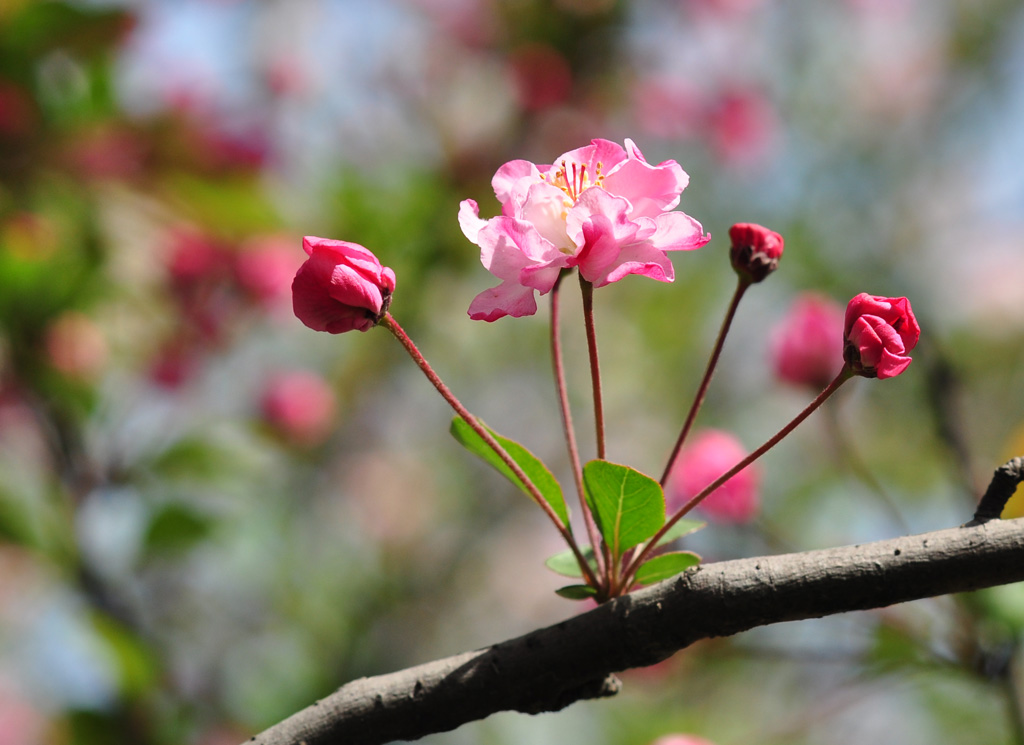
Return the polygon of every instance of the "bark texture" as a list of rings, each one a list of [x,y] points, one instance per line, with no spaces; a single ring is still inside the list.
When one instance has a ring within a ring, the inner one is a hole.
[[[882,607],[906,601],[1024,581],[1024,520],[974,522],[958,528],[847,547],[713,563],[606,604],[590,612],[485,649],[467,652],[390,674],[355,680],[250,740],[258,745],[364,745],[416,739],[506,710],[533,713],[559,710],[578,700],[610,696],[619,690],[613,672],[654,664],[700,639],[730,635],[762,625]]]

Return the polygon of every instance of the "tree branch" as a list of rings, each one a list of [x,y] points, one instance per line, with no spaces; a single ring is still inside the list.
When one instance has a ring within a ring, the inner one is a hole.
[[[464,653],[398,672],[352,681],[328,696],[251,739],[257,745],[363,745],[415,739],[507,710],[534,713],[559,710],[578,700],[614,695],[620,687],[612,672],[652,665],[700,639],[730,635],[762,625],[882,607],[906,601],[1024,581],[1024,519],[1007,520],[994,520],[941,531],[853,546],[708,564],[676,578],[636,592],[565,621],[482,650]]]

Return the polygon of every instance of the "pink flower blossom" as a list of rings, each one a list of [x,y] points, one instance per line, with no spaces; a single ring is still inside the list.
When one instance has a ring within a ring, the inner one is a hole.
[[[760,282],[777,269],[784,247],[784,241],[781,235],[760,225],[752,223],[739,223],[732,226],[729,231],[731,242],[730,257],[734,270],[741,276],[754,283]]]
[[[390,268],[382,266],[376,256],[366,248],[354,243],[308,236],[303,239],[303,247],[309,257],[299,269],[292,284],[294,314],[306,325],[314,330],[337,334],[352,330],[367,331],[378,323],[388,309],[396,281],[395,274]]]
[[[775,329],[771,337],[770,352],[774,371],[781,380],[798,385],[804,385],[820,390],[829,383],[839,370],[843,353],[841,330],[844,322],[843,310],[839,304],[826,297],[813,293],[806,293],[797,299],[786,316]]]
[[[897,376],[909,366],[911,359],[908,354],[916,345],[920,336],[920,329],[907,298],[889,298],[860,293],[851,300],[846,310],[844,328],[844,357],[848,365],[856,374],[868,377],[888,378]]]
[[[462,201],[458,219],[467,239],[481,247],[481,263],[502,282],[478,295],[470,305],[469,314],[475,320],[493,321],[506,315],[521,317],[537,312],[535,291],[545,294],[551,290],[562,269],[578,267],[582,277],[598,288],[633,273],[668,283],[674,279],[674,271],[665,251],[697,249],[710,239],[696,220],[675,210],[689,177],[674,160],[650,166],[634,143],[627,139],[624,148],[607,140],[595,139],[587,146],[563,154],[554,165],[539,165],[523,160],[510,161],[499,169],[491,182],[502,209],[500,215],[489,220],[480,219],[478,204],[473,200]]]
[[[729,433],[717,430],[705,430],[694,437],[680,452],[667,485],[666,496],[668,511],[672,513],[748,455],[741,443]],[[751,464],[723,484],[700,503],[699,508],[708,515],[723,522],[742,523],[750,521],[757,513],[759,506],[759,470]]]
[[[277,375],[269,380],[262,395],[261,406],[265,420],[287,439],[301,445],[316,445],[323,441],[333,428],[336,410],[336,397],[329,385],[319,375],[304,371],[293,371]]]

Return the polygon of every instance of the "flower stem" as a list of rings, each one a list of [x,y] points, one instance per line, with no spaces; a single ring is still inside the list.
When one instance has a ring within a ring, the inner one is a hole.
[[[582,470],[568,397],[560,334],[560,301],[559,289],[564,273],[560,273],[551,291],[551,349],[555,380],[571,467],[581,510],[594,554],[598,563],[598,573],[605,576],[603,556],[599,550],[600,538],[593,516],[586,503],[582,475]]]
[[[672,516],[632,560],[624,572],[621,587],[624,591],[628,589],[637,570],[658,542],[678,521],[718,488],[777,444],[825,402],[843,383],[854,375],[849,366],[845,366],[830,384],[800,413],[767,441],[723,474],[688,501]]]
[[[570,526],[564,524],[533,482],[517,463],[491,434],[462,404],[435,372],[406,333],[390,313],[386,312],[379,324],[389,330],[403,346],[434,387],[455,411],[496,454],[526,488],[530,495],[554,524],[573,552],[588,583],[598,589],[599,584],[597,579],[573,538]]]
[[[668,479],[675,461],[692,427],[697,414],[701,407],[704,400],[726,338],[739,303],[745,292],[752,285],[749,279],[740,277],[720,329],[703,377],[682,429],[666,464],[660,483],[664,487]]]
[[[580,273],[579,280],[582,292],[584,317],[588,347],[593,389],[594,409],[597,452],[597,459],[604,460],[606,456],[605,447],[605,426],[598,352],[593,312],[593,284],[585,279]]]

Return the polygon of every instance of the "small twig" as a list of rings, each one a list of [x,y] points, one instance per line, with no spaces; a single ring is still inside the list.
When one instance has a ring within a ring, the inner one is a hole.
[[[1018,456],[1005,463],[996,470],[986,491],[980,501],[972,519],[967,525],[976,525],[990,520],[999,518],[1007,502],[1018,486],[1024,479],[1024,456]]]

